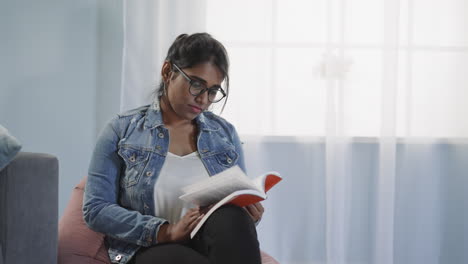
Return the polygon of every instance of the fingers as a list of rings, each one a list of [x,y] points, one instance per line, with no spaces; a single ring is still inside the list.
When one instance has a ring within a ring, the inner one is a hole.
[[[200,208],[198,207],[194,208],[192,208],[188,209],[188,210],[182,218],[183,219],[189,219],[194,217],[195,216],[199,217],[198,216],[200,213]]]
[[[199,208],[193,208],[189,210],[183,218],[182,221],[183,221],[185,225],[185,229],[192,229],[191,226],[195,226],[198,222],[203,216],[204,215]]]
[[[190,230],[190,232],[194,229],[197,224],[198,224],[205,214],[200,214],[197,218],[192,221],[188,226],[188,230]]]
[[[198,207],[189,209],[179,222],[175,225],[177,225],[177,230],[183,233],[178,233],[179,237],[181,236],[185,237],[189,235],[189,234],[201,220],[207,211],[212,208],[212,204],[211,206],[207,206],[202,208]]]
[[[255,219],[257,219],[259,217],[260,213],[254,205],[248,205],[246,208],[250,215]]]
[[[191,208],[186,212],[186,216],[188,214],[192,214],[197,213],[201,210],[200,209],[199,207],[193,207],[195,208]]]
[[[171,241],[183,241],[189,239],[189,234],[204,215],[205,214],[201,214],[197,207],[192,209],[189,209],[187,212],[179,222],[175,223],[171,229]]]
[[[210,205],[208,206],[207,206],[200,208],[200,212],[204,214],[208,212],[214,205]]]
[[[256,203],[252,205],[255,206],[257,210],[260,214],[263,214],[264,212],[264,208],[261,203]]]
[[[186,213],[184,217],[181,219],[187,226],[191,223],[201,215],[201,212],[197,210],[193,210]]]
[[[211,206],[199,207],[198,206],[197,210],[194,210],[191,215],[188,222],[186,223],[186,227],[189,232],[191,232],[200,221],[205,215],[213,206],[214,205],[209,205]]]
[[[245,207],[245,208],[250,215],[254,221],[258,221],[262,216],[264,212],[264,208],[260,203],[256,203],[256,204],[249,205]]]

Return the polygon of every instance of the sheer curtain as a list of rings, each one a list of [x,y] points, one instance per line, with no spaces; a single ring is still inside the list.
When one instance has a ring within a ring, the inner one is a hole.
[[[160,70],[168,49],[173,40],[181,33],[192,33],[201,31],[205,31],[206,4],[205,0],[195,0],[191,1],[177,0],[170,1],[164,0],[149,0],[133,1],[123,0],[124,9],[124,41],[122,70],[121,111],[128,110],[145,104],[149,104],[151,100],[151,94],[157,86],[159,82]]]
[[[264,204],[267,210],[258,228],[261,247],[283,263],[468,263],[468,195],[464,192],[468,185],[468,123],[463,118],[468,115],[468,97],[468,35],[464,32],[468,22],[468,4],[462,0],[315,0],[266,0],[250,1],[207,0],[190,8],[181,4],[192,1],[176,1],[180,8],[166,8],[169,2],[159,1],[160,8],[147,8],[146,4],[126,2],[125,22],[126,26],[122,94],[122,109],[133,107],[147,98],[142,88],[157,81],[162,57],[137,56],[136,51],[149,55],[159,49],[164,51],[177,34],[187,31],[208,31],[226,45],[231,59],[231,95],[223,116],[235,124],[243,140],[249,174],[255,176],[269,170],[280,171],[286,180],[271,191],[269,198]],[[147,43],[143,37],[154,38],[163,43],[140,48],[128,44],[132,42]],[[166,40],[155,28],[174,29]],[[130,25],[136,26],[139,20],[144,26],[137,26],[142,35],[132,35]],[[171,25],[182,21],[197,28],[176,28]],[[149,22],[142,21],[142,14],[128,12],[132,8],[140,11]],[[161,12],[168,18],[155,23]],[[178,16],[186,11],[194,16]]]

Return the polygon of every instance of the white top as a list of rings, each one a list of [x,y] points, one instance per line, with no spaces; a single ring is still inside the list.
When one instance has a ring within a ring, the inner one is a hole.
[[[155,212],[155,216],[168,220],[171,223],[175,223],[181,219],[190,208],[194,207],[193,205],[183,201],[178,197],[182,195],[182,188],[186,186],[194,183],[200,180],[206,179],[209,175],[201,160],[201,159],[197,151],[183,156],[179,156],[168,152],[160,173],[156,181],[154,189]]]

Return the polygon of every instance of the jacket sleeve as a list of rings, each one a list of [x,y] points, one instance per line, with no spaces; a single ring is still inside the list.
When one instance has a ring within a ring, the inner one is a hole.
[[[243,150],[242,143],[240,140],[239,136],[235,128],[232,126],[231,136],[232,138],[231,139],[234,145],[236,152],[239,154],[238,161],[237,165],[247,174],[246,168],[245,165],[245,161],[244,154]]]
[[[148,215],[144,215],[137,211],[133,211],[119,206],[118,201],[119,181],[123,166],[123,161],[118,154],[118,149],[119,135],[116,129],[119,119],[115,118],[110,122],[105,127],[98,138],[90,163],[83,201],[83,208],[84,220],[91,229],[111,237],[131,243],[146,247],[157,243],[156,238],[160,226],[167,221],[163,219]]]

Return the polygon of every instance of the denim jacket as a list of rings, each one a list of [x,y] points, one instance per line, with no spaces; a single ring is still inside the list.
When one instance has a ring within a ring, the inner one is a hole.
[[[120,114],[109,122],[100,134],[95,147],[90,164],[83,202],[83,212],[85,221],[90,228],[106,235],[109,257],[113,263],[127,263],[140,247],[147,247],[159,243],[156,239],[159,228],[166,220],[155,216],[153,189],[166,157],[169,145],[169,134],[163,123],[160,109],[158,103],[152,103]],[[222,118],[210,112],[203,112],[195,119],[198,127],[197,148],[202,161],[210,176],[218,173],[235,165],[239,165],[245,172],[244,157],[239,138],[234,127]]]

